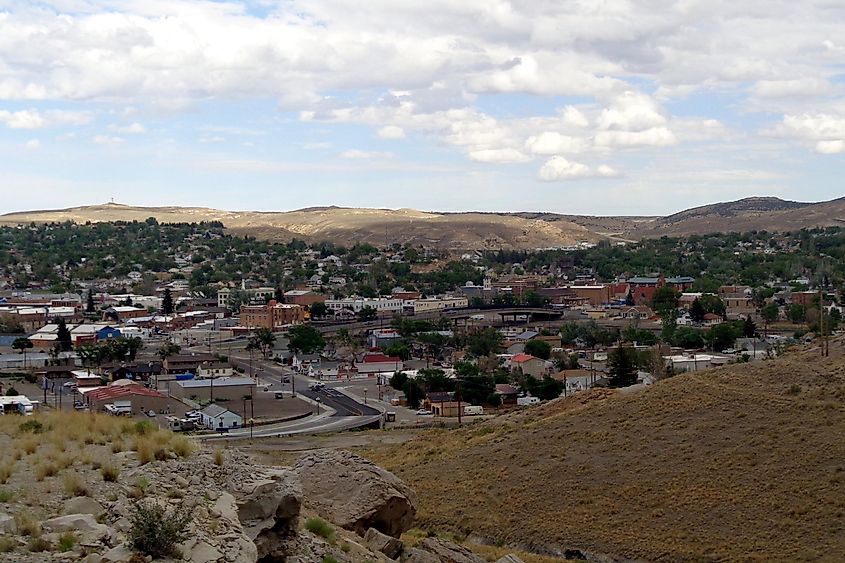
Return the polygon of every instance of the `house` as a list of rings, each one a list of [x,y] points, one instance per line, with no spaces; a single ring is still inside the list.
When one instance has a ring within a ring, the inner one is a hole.
[[[403,361],[398,357],[387,356],[381,353],[366,353],[357,365],[358,373],[360,374],[373,375],[381,373],[394,373],[402,370],[404,366]]]
[[[636,306],[631,306],[623,308],[620,313],[621,318],[626,319],[638,319],[643,320],[652,318],[654,316],[654,312],[647,306],[643,305],[638,305]]]
[[[686,371],[696,371],[724,365],[729,361],[729,357],[706,354],[693,354],[689,355],[685,354],[683,355],[663,356],[667,366],[675,372]]]
[[[427,394],[422,406],[426,409],[433,412],[433,404],[446,403],[454,401],[454,393],[450,392],[431,392]]]
[[[326,299],[326,296],[309,290],[290,290],[284,293],[284,301],[288,304],[298,305],[302,307],[309,307],[315,303],[324,303]]]
[[[702,325],[708,327],[716,326],[723,323],[723,318],[720,316],[713,313],[706,313],[703,320]]]
[[[143,308],[139,308],[132,306],[116,306],[106,309],[103,313],[103,320],[107,320],[111,319],[121,323],[131,319],[147,316],[149,314],[147,310]]]
[[[172,355],[164,358],[163,365],[164,373],[168,374],[185,373],[192,373],[196,375],[199,365],[205,362],[217,362],[217,357],[210,354],[183,354],[181,355]]]
[[[466,402],[454,401],[448,401],[444,402],[431,403],[429,410],[434,413],[435,416],[446,417],[457,417],[459,413],[467,404]]]
[[[229,363],[223,362],[202,362],[197,368],[197,372],[196,374],[198,378],[225,377],[230,377],[234,375],[234,368]]]
[[[635,277],[627,280],[633,300],[635,305],[647,304],[651,302],[657,289],[667,286],[671,287],[678,292],[683,292],[692,287],[695,281],[692,277],[678,277],[664,278],[662,275],[657,277]]]
[[[539,378],[549,374],[549,362],[525,353],[516,355],[511,358],[511,371],[519,370],[524,374]]]
[[[243,426],[243,420],[241,416],[233,412],[218,404],[211,404],[200,411],[201,419],[203,425],[210,429],[231,429]]]
[[[494,394],[498,396],[502,406],[516,406],[517,402],[518,392],[516,388],[508,384],[496,384]]]

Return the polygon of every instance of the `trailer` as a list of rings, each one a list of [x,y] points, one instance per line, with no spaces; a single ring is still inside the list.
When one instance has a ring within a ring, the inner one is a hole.
[[[25,416],[31,416],[35,411],[40,403],[36,401],[31,400],[25,396],[21,395],[14,396],[0,396],[0,414],[17,414]]]

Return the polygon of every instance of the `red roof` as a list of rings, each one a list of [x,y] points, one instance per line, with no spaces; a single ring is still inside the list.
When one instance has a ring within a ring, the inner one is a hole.
[[[529,354],[518,354],[512,357],[512,362],[522,363],[533,359],[537,359],[535,357]]]
[[[138,385],[121,385],[117,386],[111,386],[91,391],[87,395],[93,400],[100,401],[113,400],[121,397],[132,396],[144,396],[162,398],[166,397],[161,392]]]
[[[380,363],[385,362],[396,363],[402,360],[398,357],[390,357],[380,353],[372,353],[364,355],[363,359],[363,363]]]

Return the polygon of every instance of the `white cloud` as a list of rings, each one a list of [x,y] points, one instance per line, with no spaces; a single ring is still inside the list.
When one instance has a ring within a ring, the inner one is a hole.
[[[618,172],[613,168],[607,165],[603,164],[594,169],[587,165],[579,162],[570,161],[563,157],[559,156],[554,156],[545,162],[538,172],[538,178],[543,181],[549,182],[594,177],[613,177],[618,176]]]
[[[520,163],[532,160],[529,156],[518,150],[510,148],[497,148],[495,149],[487,149],[473,150],[469,152],[469,158],[477,162],[492,163]]]
[[[585,148],[586,144],[584,140],[554,132],[544,132],[539,135],[530,137],[526,140],[525,145],[526,149],[533,154],[538,155],[550,155],[582,152]]]
[[[307,142],[302,144],[302,148],[306,150],[322,150],[329,149],[334,145],[330,142]]]
[[[96,144],[103,145],[116,145],[120,144],[124,142],[123,138],[116,136],[112,136],[104,135],[96,135],[92,138],[92,142]]]
[[[562,119],[566,124],[581,128],[586,128],[590,125],[588,118],[577,108],[573,106],[567,106],[562,113]]]
[[[109,128],[116,132],[124,134],[142,134],[146,132],[146,128],[142,124],[138,122],[134,122],[128,125],[122,126],[115,125]]]
[[[355,149],[350,149],[344,151],[339,154],[340,157],[346,159],[388,159],[393,157],[393,153],[388,152],[370,151]]]
[[[677,140],[672,132],[666,127],[657,127],[641,131],[599,131],[595,137],[595,145],[602,147],[646,147],[651,146],[656,147],[673,145],[677,143]]]
[[[54,126],[75,125],[82,125],[87,123],[91,120],[91,116],[90,112],[78,112],[58,110],[50,110],[43,113],[33,109],[10,112],[6,110],[0,110],[0,122],[13,129],[37,129]]]
[[[24,145],[26,149],[31,150],[35,150],[40,148],[41,144],[39,140],[37,139],[32,139],[27,141]]]
[[[836,154],[845,152],[845,140],[831,140],[827,141],[818,141],[816,144],[816,151],[822,154]]]
[[[380,138],[385,139],[402,139],[406,137],[406,133],[401,127],[393,126],[392,125],[383,127],[377,133]]]

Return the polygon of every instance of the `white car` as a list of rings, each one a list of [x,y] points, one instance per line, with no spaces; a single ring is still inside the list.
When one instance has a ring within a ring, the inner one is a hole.
[[[433,415],[433,412],[423,409],[419,409],[421,410],[416,411],[416,415],[421,416]]]

